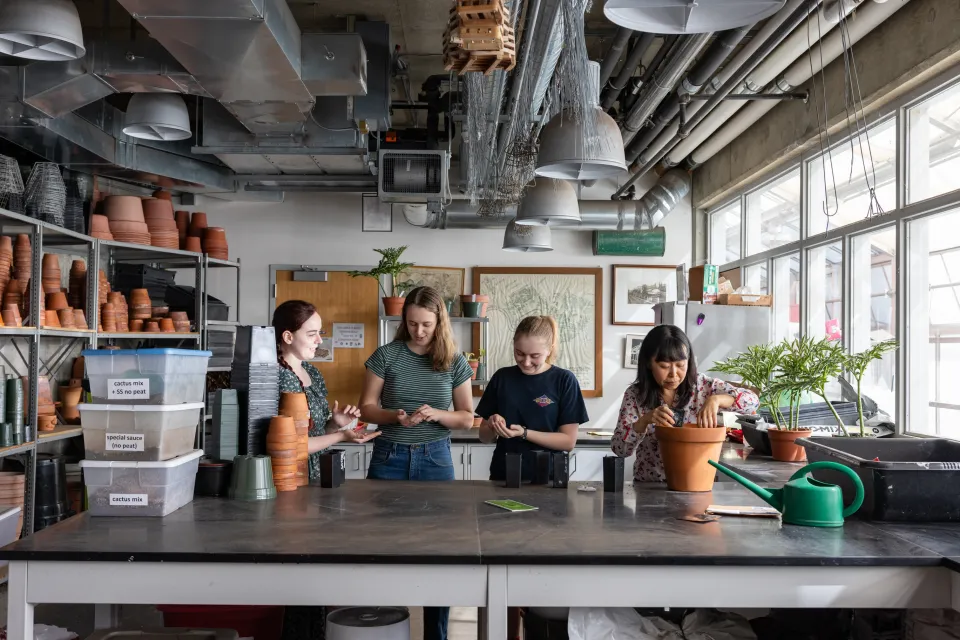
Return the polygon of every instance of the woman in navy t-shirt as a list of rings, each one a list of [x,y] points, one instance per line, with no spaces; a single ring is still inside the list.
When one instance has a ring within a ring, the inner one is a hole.
[[[516,366],[501,368],[494,374],[475,411],[483,419],[479,432],[481,441],[486,443],[497,442],[490,469],[490,479],[496,481],[505,480],[505,454],[550,450],[570,451],[575,447],[579,426],[589,420],[578,381],[573,373],[554,365],[558,350],[558,328],[555,320],[548,316],[532,316],[521,320],[514,334],[514,354]],[[532,456],[524,456],[522,479],[531,480],[535,472]]]

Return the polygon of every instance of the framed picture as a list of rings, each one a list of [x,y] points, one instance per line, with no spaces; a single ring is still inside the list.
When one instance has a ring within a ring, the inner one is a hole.
[[[437,290],[446,302],[453,302],[449,306],[451,310],[451,316],[460,316],[460,296],[464,293],[465,275],[465,269],[461,268],[441,267],[434,267],[417,265],[401,273],[399,278],[400,282],[409,283],[411,287],[428,286]]]
[[[628,334],[625,336],[624,355],[624,360],[623,367],[626,369],[636,369],[638,365],[638,357],[641,346],[646,334]]]
[[[392,232],[392,204],[381,201],[377,194],[362,194],[362,232]]]
[[[677,300],[676,268],[674,265],[613,265],[613,278],[612,324],[631,326],[654,326],[655,317],[653,308],[655,304]]]
[[[557,365],[575,373],[585,397],[602,397],[602,300],[603,274],[601,268],[506,268],[474,267],[473,272],[473,291],[490,296],[487,314],[487,375],[492,376],[499,368],[514,365],[513,334],[520,321],[527,316],[548,315],[555,318],[559,327],[559,351]],[[479,348],[479,331],[477,327],[474,332],[474,352]]]

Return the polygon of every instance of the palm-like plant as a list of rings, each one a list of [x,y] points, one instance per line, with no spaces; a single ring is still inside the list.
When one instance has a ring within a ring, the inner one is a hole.
[[[775,345],[753,345],[748,347],[746,351],[724,361],[718,362],[713,365],[713,371],[739,376],[743,383],[757,390],[761,403],[769,408],[778,428],[781,428],[782,415],[779,410],[778,394],[771,394],[773,378],[779,368],[786,346],[782,343]]]
[[[409,287],[410,282],[400,282],[399,275],[413,267],[414,263],[400,262],[400,257],[408,247],[403,246],[373,250],[382,256],[377,266],[367,271],[348,271],[349,275],[353,277],[370,277],[376,279],[384,297],[401,297]],[[391,294],[386,293],[380,278],[385,275],[391,276]]]
[[[865,423],[861,390],[862,380],[871,363],[882,358],[884,354],[897,350],[899,346],[895,339],[876,343],[864,351],[846,357],[844,367],[856,380],[858,418],[860,426],[860,435],[864,436]]]

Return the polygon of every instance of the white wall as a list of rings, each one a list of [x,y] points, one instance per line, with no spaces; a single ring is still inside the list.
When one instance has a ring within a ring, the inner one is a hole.
[[[249,324],[268,324],[273,309],[268,309],[269,265],[274,264],[352,265],[375,264],[377,256],[371,249],[402,245],[410,246],[403,256],[420,265],[467,267],[466,289],[472,285],[471,266],[543,266],[604,267],[603,308],[603,397],[586,399],[592,427],[613,430],[623,391],[633,379],[636,371],[623,369],[624,336],[641,328],[611,326],[611,263],[691,264],[692,220],[689,200],[685,200],[665,220],[666,252],[663,258],[630,258],[592,255],[592,232],[553,231],[553,252],[524,255],[502,251],[503,230],[426,230],[407,224],[396,206],[392,233],[362,233],[361,228],[361,200],[359,194],[326,194],[290,193],[283,204],[231,203],[206,199],[197,209],[207,211],[210,225],[226,227],[231,257],[242,261],[240,321]],[[234,277],[225,271],[211,276],[210,294],[233,306]],[[599,185],[583,191],[583,199],[607,199],[614,189]],[[637,190],[641,194],[650,186],[649,182]]]

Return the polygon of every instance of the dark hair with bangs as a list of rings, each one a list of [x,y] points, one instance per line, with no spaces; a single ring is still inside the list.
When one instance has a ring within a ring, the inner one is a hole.
[[[646,336],[642,342],[638,356],[638,374],[633,386],[636,390],[639,407],[645,410],[652,410],[663,403],[660,387],[655,380],[651,368],[653,362],[670,362],[687,361],[687,369],[686,376],[677,389],[674,408],[684,408],[695,393],[698,373],[691,344],[688,338],[680,328],[672,325],[660,325],[653,328]]]

